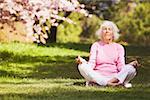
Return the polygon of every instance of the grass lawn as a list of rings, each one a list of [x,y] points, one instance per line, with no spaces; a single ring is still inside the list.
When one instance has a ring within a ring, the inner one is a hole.
[[[50,46],[46,47],[37,46],[33,44],[12,43],[8,44],[4,44],[0,43],[0,100],[119,100],[150,100],[150,69],[150,47],[142,47],[130,46],[126,47],[126,56],[128,60],[133,57],[137,57],[141,59],[142,67],[138,69],[138,74],[132,82],[133,84],[133,88],[127,89],[120,87],[114,87],[116,88],[110,87],[85,87],[84,80],[80,75],[77,69],[77,66],[74,61],[75,57],[80,54],[80,55],[88,59],[89,53],[90,44],[75,44],[71,43],[65,44],[51,44]]]

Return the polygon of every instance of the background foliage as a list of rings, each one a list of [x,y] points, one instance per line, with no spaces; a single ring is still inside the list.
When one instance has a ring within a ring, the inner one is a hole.
[[[149,45],[150,39],[150,15],[147,13],[150,13],[150,8],[149,10],[150,3],[148,2],[141,2],[143,3],[138,2],[134,3],[132,2],[127,4],[127,8],[125,5],[126,5],[126,2],[120,2],[120,4],[119,4],[113,8],[113,11],[110,10],[111,14],[113,14],[112,20],[114,20],[117,24],[119,27],[121,31],[122,37],[123,40],[129,43],[141,45]],[[115,13],[112,12],[117,12]]]
[[[90,42],[90,43],[96,40],[97,38],[95,35],[96,30],[99,28],[100,23],[104,20],[110,20],[116,23],[119,27],[121,36],[119,41],[122,41],[127,43],[128,44],[140,45],[149,46],[150,44],[150,16],[150,12],[149,5],[150,7],[150,2],[143,0],[128,1],[124,0],[118,1],[120,0],[105,0],[107,1],[101,0],[79,0],[81,4],[82,3],[85,4],[85,9],[86,9],[94,16],[90,17],[90,18],[76,12],[70,12],[70,15],[66,17],[69,18],[74,21],[75,24],[70,24],[66,22],[62,22],[57,28],[57,36],[56,41],[60,43],[75,42]],[[17,40],[16,35],[12,35],[12,38],[7,37],[11,34],[9,33],[16,34],[26,34],[24,30],[24,33],[18,31],[14,33],[12,32],[4,32],[8,29],[2,28],[1,24],[0,26],[0,41],[6,41],[10,40],[14,41],[20,41],[21,38],[18,35],[18,40]],[[14,36],[15,40],[13,38]],[[50,34],[52,33],[47,33]],[[10,34],[8,35],[5,34]]]
[[[58,26],[58,29],[57,42],[65,43],[68,42],[80,42],[80,39],[79,35],[81,34],[82,30],[81,22],[80,19],[83,18],[83,15],[82,15],[78,13],[74,12],[70,14],[69,17],[71,19],[75,22],[75,24],[71,24],[66,22],[64,22]]]

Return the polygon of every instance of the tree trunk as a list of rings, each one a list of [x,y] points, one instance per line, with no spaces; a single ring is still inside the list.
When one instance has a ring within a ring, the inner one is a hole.
[[[49,32],[48,35],[47,43],[56,43],[57,30],[57,27],[55,26],[51,26],[50,30],[50,34]]]
[[[57,31],[57,27],[55,26],[51,26],[50,31],[50,33],[48,33],[48,40],[47,38],[46,43],[56,43]],[[68,17],[71,13],[72,12],[65,12],[64,17]],[[60,24],[63,23],[63,20],[61,20],[56,23]]]

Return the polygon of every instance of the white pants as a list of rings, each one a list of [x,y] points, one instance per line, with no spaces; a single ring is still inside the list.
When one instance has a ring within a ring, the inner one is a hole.
[[[125,84],[129,82],[134,78],[136,74],[136,70],[133,66],[128,64],[122,67],[122,70],[114,76],[104,76],[97,72],[92,69],[90,65],[89,65],[85,62],[83,63],[78,65],[78,68],[80,73],[85,79],[85,80],[89,82],[90,81],[94,81],[92,80],[96,81],[97,84],[104,86],[106,86],[108,81],[115,77],[115,78],[119,79],[119,82],[123,84]]]

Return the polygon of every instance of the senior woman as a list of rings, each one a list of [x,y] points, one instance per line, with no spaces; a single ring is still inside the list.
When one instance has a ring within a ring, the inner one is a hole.
[[[129,82],[135,77],[136,73],[136,69],[138,62],[136,61],[134,61],[130,63],[125,65],[125,59],[124,57],[125,53],[124,48],[123,46],[119,44],[114,42],[114,40],[118,39],[119,35],[118,33],[119,31],[117,27],[113,22],[109,21],[104,21],[97,32],[96,33],[100,38],[100,40],[92,44],[90,51],[90,55],[88,63],[85,59],[84,59],[79,56],[78,57],[76,60],[79,65],[78,66],[79,71],[81,75],[85,78],[86,82],[86,86],[87,85],[91,82],[97,83],[98,85],[105,86],[117,86],[121,84],[125,86],[126,87],[130,87],[133,85],[130,83]]]

